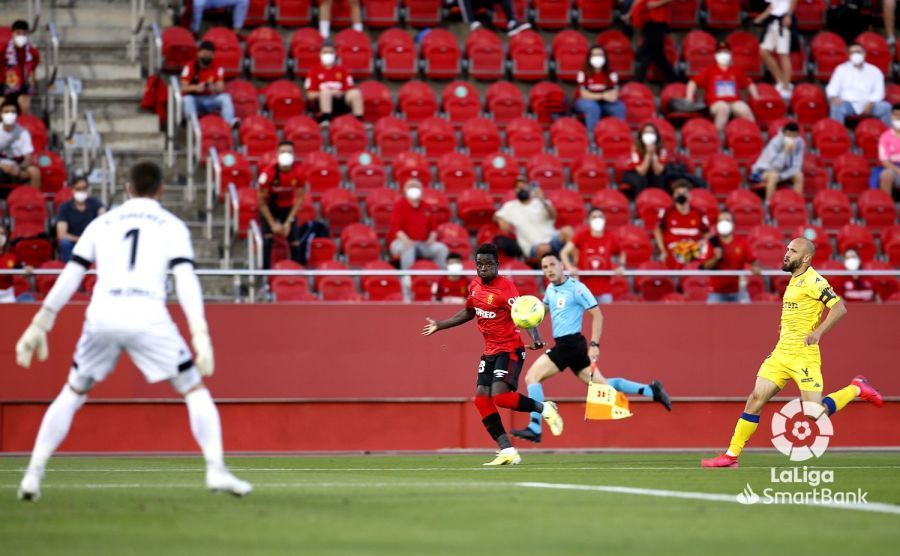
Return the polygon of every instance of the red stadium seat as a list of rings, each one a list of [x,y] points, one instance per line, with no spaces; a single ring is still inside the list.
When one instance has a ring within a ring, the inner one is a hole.
[[[411,79],[418,73],[418,54],[412,37],[404,29],[394,28],[383,32],[378,39],[377,48],[380,61],[381,76],[386,79],[397,80],[401,81]]]
[[[555,62],[555,72],[558,79],[569,82],[574,82],[579,72],[584,67],[584,63],[589,51],[590,45],[587,39],[581,32],[568,29],[559,32],[554,36],[551,47],[553,58]]]
[[[165,72],[175,73],[181,71],[184,66],[190,64],[196,59],[198,50],[196,42],[190,31],[184,28],[176,26],[172,26],[165,29],[162,33],[162,70]],[[2,43],[8,44],[8,39]]]
[[[611,26],[613,21],[613,0],[575,0],[576,15],[575,19],[582,28],[593,30],[605,29]]]
[[[849,249],[853,249],[858,253],[863,263],[869,262],[875,257],[876,249],[873,234],[867,227],[855,224],[845,224],[839,231],[837,238],[838,249],[840,253],[844,253]]]
[[[670,109],[670,104],[673,99],[681,99],[685,98],[686,90],[686,85],[683,83],[671,83],[664,86],[660,94],[660,110],[667,120],[677,125],[690,119],[702,117],[702,114],[694,112],[677,112]]]
[[[739,27],[741,23],[741,9],[740,0],[705,0],[705,4],[707,15],[706,22],[706,26],[711,29],[735,29]]]
[[[443,186],[445,192],[449,195],[455,195],[465,190],[475,187],[477,178],[475,164],[472,158],[459,152],[450,152],[445,154],[439,159],[437,167],[439,181]]]
[[[706,216],[709,222],[714,225],[717,221],[720,210],[718,201],[713,193],[706,189],[696,188],[691,190],[690,200],[691,206],[697,209]]]
[[[35,288],[37,293],[42,296],[46,296],[58,278],[58,275],[54,274],[52,275],[41,275],[35,276]],[[65,266],[64,262],[53,260],[47,260],[39,265],[39,270],[62,270]]]
[[[879,68],[885,76],[891,76],[891,70],[892,55],[891,48],[883,35],[872,31],[865,31],[856,37],[855,41],[864,47],[865,53],[865,58],[866,62],[874,65]]]
[[[846,195],[842,191],[825,189],[818,192],[815,196],[813,201],[814,211],[816,215],[821,221],[821,225],[827,228],[836,228],[849,223],[852,213],[850,202]]]
[[[786,230],[794,229],[798,226],[804,225],[807,221],[807,212],[804,198],[792,189],[780,189],[775,191],[769,203],[769,209],[771,217],[781,229]]]
[[[525,160],[527,176],[530,181],[535,183],[544,190],[557,189],[562,188],[565,182],[564,168],[561,162],[556,156],[545,153],[539,153]]]
[[[754,193],[746,189],[736,189],[728,195],[725,203],[727,208],[733,214],[736,233],[743,233],[747,232],[752,228],[764,222],[764,211],[762,203],[759,197]]]
[[[377,233],[384,234],[388,231],[390,224],[390,219],[396,204],[400,200],[401,195],[397,190],[385,188],[370,191],[366,197],[365,203],[367,216],[372,222]]]
[[[527,11],[529,0],[511,0],[512,4],[513,12],[517,20],[521,22],[527,20]],[[492,22],[495,28],[500,29],[506,29],[508,25],[508,21],[503,10],[498,6],[493,11],[493,18]]]
[[[251,116],[241,120],[238,134],[246,155],[253,163],[266,154],[276,151],[279,141],[275,124],[270,120],[262,116]],[[211,116],[204,116],[203,119],[209,118]]]
[[[603,211],[606,218],[606,226],[611,229],[626,225],[630,225],[631,221],[631,210],[629,202],[627,198],[624,194],[617,190],[611,189],[601,189],[592,196],[591,201],[591,206],[599,208]]]
[[[520,175],[520,169],[516,160],[511,156],[504,153],[498,152],[484,158],[481,165],[481,171],[482,179],[489,190],[497,192],[503,192],[511,190],[514,186],[516,178]]]
[[[329,128],[330,142],[334,149],[337,156],[340,160],[347,158],[351,154],[367,150],[368,146],[368,139],[364,124],[351,114],[346,114],[333,119]]]
[[[46,125],[40,118],[32,114],[20,114],[17,119],[17,123],[27,130],[31,136],[32,144],[34,151],[42,151],[46,149],[49,142]]]
[[[807,153],[804,157],[803,167],[804,179],[804,196],[808,199],[812,199],[817,192],[828,187],[829,179],[828,172],[824,165],[817,156]]]
[[[273,0],[275,20],[279,26],[290,27],[299,27],[309,25],[312,20],[312,11],[311,0]]]
[[[460,193],[457,203],[457,214],[463,225],[469,230],[474,232],[484,225],[493,221],[493,218],[495,210],[494,203],[490,195],[485,191],[477,189],[469,189]]]
[[[252,170],[248,161],[240,152],[230,151],[218,152],[222,173],[221,179],[222,183],[222,190],[217,193],[220,197],[224,195],[228,185],[233,185],[238,189],[248,188],[252,186],[253,174]]]
[[[799,84],[794,87],[790,103],[792,112],[796,115],[797,123],[802,126],[808,129],[816,122],[828,117],[829,113],[829,105],[823,89],[815,85],[807,83]]]
[[[631,129],[625,121],[611,117],[600,119],[600,121],[594,130],[594,139],[597,146],[608,161],[630,156],[633,143]]]
[[[422,182],[425,187],[429,186],[431,182],[431,173],[428,162],[423,155],[413,151],[404,151],[396,155],[392,167],[394,180],[397,184],[402,185],[411,178],[415,178]]]
[[[638,293],[647,301],[660,301],[665,295],[675,293],[675,284],[673,279],[668,276],[657,276],[638,276],[635,280],[635,287]],[[637,266],[641,270],[667,270],[664,265],[655,261],[647,261]]]
[[[452,79],[458,76],[460,72],[460,50],[454,35],[445,29],[436,28],[430,30],[423,38],[420,45],[420,53],[424,62],[424,75],[430,79]]]
[[[468,151],[469,156],[478,161],[490,154],[500,149],[501,143],[499,132],[496,125],[491,120],[483,118],[473,118],[468,120],[463,124],[462,133],[462,137],[463,145]]]
[[[533,155],[543,152],[545,148],[545,142],[542,127],[536,120],[526,117],[521,117],[510,121],[507,127],[506,132],[507,145],[515,156],[522,160]]]
[[[320,128],[317,122],[310,117],[305,115],[299,115],[288,119],[284,124],[284,139],[290,141],[294,144],[295,151],[299,156],[310,152],[321,150],[323,143]]]
[[[742,177],[738,163],[733,157],[718,152],[707,157],[703,164],[703,176],[709,184],[710,191],[719,196],[728,194],[739,187],[742,181]]]
[[[686,122],[682,129],[682,143],[692,161],[696,163],[702,163],[710,156],[721,152],[721,143],[718,131],[713,123],[708,120],[698,118]]]
[[[265,105],[275,123],[279,128],[283,127],[288,118],[305,113],[305,103],[302,91],[300,87],[292,81],[284,79],[273,82],[265,87],[262,92],[265,98]]]
[[[52,213],[58,213],[59,207],[64,203],[72,199],[74,191],[69,187],[65,187],[56,191],[54,195],[53,200]],[[2,211],[0,211],[0,217],[2,217]]]
[[[397,24],[400,20],[400,8],[399,3],[395,0],[362,0],[363,20],[367,27],[372,28],[387,28]]]
[[[246,40],[248,58],[250,59],[250,75],[259,79],[277,79],[285,76],[287,69],[287,52],[283,41],[280,35],[275,29],[267,27],[259,27],[250,33]]]
[[[826,0],[798,0],[795,10],[794,15],[796,19],[798,29],[802,31],[816,31],[824,28],[826,5]]]
[[[635,206],[638,218],[642,220],[644,228],[649,231],[655,229],[657,225],[660,212],[673,207],[673,202],[671,197],[666,191],[656,188],[648,188],[639,193],[635,201]]]
[[[754,80],[760,79],[763,74],[760,53],[760,43],[756,36],[746,31],[734,31],[727,37],[726,41],[732,52],[734,67],[740,69],[749,77]]]
[[[337,252],[337,248],[334,242],[331,238],[321,237],[313,238],[310,244],[308,263],[309,266],[317,266],[324,262],[333,260]]]
[[[688,30],[696,27],[699,20],[699,16],[698,12],[700,4],[700,0],[673,0],[671,3],[671,13],[672,21],[670,25],[672,29],[683,30]]]
[[[356,286],[352,277],[348,275],[331,275],[327,276],[317,276],[314,281],[316,290],[321,293],[323,301],[358,301],[360,297],[356,289]],[[342,263],[335,261],[324,261],[316,266],[318,270],[347,270],[347,266]]]
[[[342,28],[349,27],[351,24],[350,3],[346,0],[334,0],[332,4],[331,22],[333,27],[338,28]]]
[[[310,291],[309,281],[306,276],[298,275],[278,275],[269,278],[269,286],[276,302],[295,301],[313,301],[318,299]],[[272,270],[301,270],[304,268],[300,264],[292,260],[286,259],[272,263]]]
[[[813,261],[815,265],[819,264],[830,259],[833,253],[832,246],[824,227],[809,224],[798,227],[792,237],[804,237],[812,241],[816,249]]]
[[[365,33],[352,29],[345,29],[334,35],[334,43],[337,55],[341,65],[347,69],[355,79],[366,79],[372,76],[374,69],[374,54],[370,40]]]
[[[251,221],[257,220],[259,216],[258,201],[258,191],[254,188],[246,188],[242,189],[238,189],[238,213],[236,216],[238,227],[238,236],[245,237]]]
[[[607,56],[607,63],[610,70],[616,72],[621,80],[627,80],[633,77],[635,57],[635,52],[630,39],[620,31],[616,30],[607,30],[600,34],[597,39],[596,43],[602,46],[606,52]]]
[[[386,186],[387,178],[387,171],[382,161],[375,155],[369,152],[359,152],[349,158],[347,164],[347,172],[348,180],[353,186],[358,195],[364,195],[374,190],[378,190]]]
[[[856,154],[850,152],[839,155],[834,161],[834,180],[841,186],[841,190],[851,199],[855,199],[859,194],[868,190],[869,174],[870,172],[869,165],[864,158]]]
[[[305,78],[310,68],[318,64],[321,47],[323,39],[318,30],[311,27],[306,27],[297,30],[291,37],[290,46],[291,54],[294,60],[294,74],[299,78]]]
[[[742,167],[747,168],[755,162],[763,148],[765,143],[759,127],[755,122],[741,118],[737,118],[730,121],[727,125],[725,130],[726,144],[731,151],[734,158]]]
[[[468,230],[460,225],[452,222],[446,222],[439,225],[437,229],[438,237],[438,241],[445,244],[448,248],[449,252],[458,254],[467,260],[471,254],[471,243]]]
[[[304,166],[306,167],[310,193],[316,196],[338,187],[342,180],[341,170],[337,160],[331,155],[324,151],[314,151],[309,153],[303,158]]]
[[[518,87],[507,81],[497,81],[488,88],[485,95],[486,105],[486,109],[497,125],[504,128],[510,121],[523,115],[526,108],[526,103],[524,95]]]
[[[811,56],[813,63],[815,78],[822,82],[827,82],[836,66],[848,60],[847,47],[842,38],[838,35],[829,31],[819,31],[811,41]]]
[[[236,118],[244,118],[253,115],[258,115],[261,107],[256,89],[250,82],[239,79],[230,80],[225,83],[225,90],[231,96],[235,112]]]
[[[514,283],[520,295],[527,295],[540,296],[540,290],[538,282],[534,276],[514,275],[506,275],[507,271],[528,271],[533,269],[526,264],[518,260],[512,259],[502,264],[500,270],[500,275],[505,275]]]
[[[439,280],[438,276],[427,275],[423,276],[411,276],[411,285],[412,301],[433,301],[434,295]],[[437,271],[441,268],[433,261],[422,259],[424,260],[417,260],[409,270],[430,270]]]
[[[566,93],[558,84],[546,81],[542,81],[531,88],[529,95],[529,105],[532,112],[542,124],[550,124],[555,118],[555,116],[565,111],[566,103]]]
[[[856,143],[866,160],[871,164],[877,163],[879,159],[878,148],[878,143],[880,136],[889,128],[880,119],[874,118],[865,118],[858,123],[855,129],[855,139]]]
[[[553,30],[564,29],[569,26],[571,15],[571,0],[534,0],[534,9],[535,23],[540,29]]]
[[[369,123],[374,123],[384,117],[391,115],[394,109],[393,100],[389,88],[382,82],[370,80],[360,83],[357,87],[362,95],[364,104],[364,120]]]
[[[480,115],[481,111],[481,100],[477,89],[471,83],[463,81],[454,81],[445,86],[442,92],[441,97],[442,106],[450,121],[456,125],[461,126],[463,122]]]
[[[414,27],[420,28],[424,27],[429,28],[439,24],[442,20],[441,15],[441,10],[442,4],[441,0],[404,0],[404,4],[406,9],[406,23]]]
[[[215,114],[208,114],[199,118],[199,122],[201,137],[201,153],[207,153],[210,147],[214,147],[220,152],[227,150],[231,150],[233,146],[232,127],[222,118]]]
[[[682,54],[685,64],[687,77],[692,78],[696,76],[706,68],[714,63],[714,58],[717,42],[713,36],[705,31],[694,29],[686,34],[682,41]]]
[[[583,154],[589,152],[590,148],[587,130],[582,122],[575,118],[568,117],[557,119],[552,125],[550,131],[551,143],[556,152],[557,156],[565,162],[570,163]]]
[[[465,42],[466,57],[468,61],[468,74],[471,78],[490,81],[502,78],[505,72],[505,54],[503,44],[499,37],[494,33],[484,28],[479,28],[469,34]]]
[[[418,142],[426,157],[430,159],[436,159],[448,152],[454,151],[457,147],[456,136],[451,123],[445,119],[436,117],[424,119],[420,124],[418,131]]]
[[[885,92],[885,100],[891,104],[895,104],[900,103],[900,84],[896,83],[886,83]],[[898,55],[898,62],[900,62],[900,55]]]
[[[39,237],[33,233],[23,234],[25,227],[20,227],[19,231],[14,229],[13,234],[17,239],[13,249],[15,254],[24,266],[39,267],[50,261],[53,257],[53,247],[49,240],[44,237]],[[34,232],[43,233],[44,229],[34,229]]]
[[[860,218],[865,222],[866,226],[877,229],[893,225],[897,219],[897,211],[893,201],[890,195],[879,189],[869,189],[862,192],[857,200],[857,204]]]
[[[589,196],[598,191],[605,189],[609,186],[609,173],[604,158],[598,155],[587,153],[575,158],[571,170],[572,179],[578,191],[583,195]]]
[[[428,117],[434,116],[438,110],[438,103],[437,98],[432,88],[422,81],[414,80],[408,82],[401,87],[398,92],[398,106],[400,113],[404,115],[406,120],[415,125],[422,120]]]
[[[773,122],[785,117],[787,110],[785,103],[773,85],[763,83],[757,83],[758,99],[748,99],[751,108],[756,119],[760,126],[767,126]]]
[[[900,288],[900,281],[895,276],[888,274],[878,276],[868,276],[874,283],[875,288],[879,298],[883,301],[888,300],[897,293]],[[891,264],[882,261],[872,260],[867,263],[864,268],[866,270],[881,270],[892,271],[894,270]]]
[[[201,41],[211,41],[216,47],[215,55],[216,63],[222,66],[224,70],[226,79],[230,79],[236,77],[242,73],[243,67],[243,50],[240,41],[235,33],[230,29],[223,27],[213,27],[206,32],[202,37]]]
[[[650,242],[647,232],[642,228],[631,225],[623,225],[614,230],[622,252],[629,268],[637,268],[644,263],[650,260],[653,253],[653,248]],[[609,216],[607,212],[607,222],[609,222]]]
[[[683,301],[700,302],[706,302],[712,289],[711,283],[708,276],[688,276],[680,278],[681,288],[684,293],[684,297]],[[699,264],[690,264],[685,266],[686,269],[696,270],[699,269]],[[670,296],[676,294],[669,294],[663,298]]]
[[[583,200],[578,192],[570,189],[555,189],[546,192],[547,199],[554,205],[557,212],[557,216],[555,222],[555,227],[568,226],[576,227],[582,225],[586,217],[586,213]]]
[[[361,211],[359,203],[354,195],[348,190],[339,187],[335,187],[325,191],[322,195],[321,204],[323,217],[329,220],[329,227],[332,233],[338,233],[351,223],[357,223],[361,217]],[[348,246],[342,238],[342,247],[345,253],[348,253]],[[348,263],[353,264],[358,261],[351,262],[348,255]]]
[[[892,265],[896,267],[900,267],[900,225],[893,225],[882,230],[881,237],[881,242],[882,250]]]
[[[775,235],[762,237],[753,237],[753,233],[748,239],[750,243],[751,249],[757,260],[762,267],[776,269],[781,267],[786,251],[786,244],[783,238],[777,230],[775,230]],[[754,231],[762,226],[757,226]]]
[[[53,194],[67,185],[68,173],[65,164],[60,156],[54,152],[50,151],[43,151],[41,152],[36,152],[34,158],[41,177],[41,192],[47,194]]]
[[[409,127],[405,121],[391,116],[381,118],[377,121],[374,127],[374,135],[375,143],[381,156],[387,160],[391,160],[395,156],[401,152],[412,149],[412,136]]]
[[[21,186],[12,190],[7,197],[7,213],[13,225],[13,235],[16,234],[15,228],[21,226],[37,227],[44,229],[46,225],[47,217],[47,210],[45,204],[44,198],[41,193],[29,186]]]
[[[815,123],[812,128],[812,138],[813,146],[818,150],[826,165],[832,165],[838,156],[849,152],[852,146],[852,142],[845,126],[829,118],[823,118]]]
[[[627,121],[632,128],[636,128],[640,123],[654,117],[656,112],[655,97],[652,91],[645,85],[635,82],[629,82],[622,87],[619,94],[619,98],[626,106]]]
[[[546,45],[540,34],[532,30],[526,30],[518,33],[509,39],[509,57],[511,64],[511,73],[513,78],[522,81],[539,81],[547,78],[549,70],[549,64]]]
[[[402,291],[402,287],[399,277],[392,275],[367,275],[361,277],[362,290],[366,295],[369,301],[375,301],[402,300],[403,296]],[[389,263],[379,260],[375,260],[366,263],[363,267],[364,270],[383,270],[392,271],[396,269]]]

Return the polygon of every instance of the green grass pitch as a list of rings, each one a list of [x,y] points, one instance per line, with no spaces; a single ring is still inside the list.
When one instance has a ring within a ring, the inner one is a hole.
[[[234,457],[228,461],[236,474],[253,482],[256,490],[243,500],[204,491],[202,461],[197,457],[61,457],[52,459],[38,504],[18,502],[14,495],[26,458],[0,458],[0,554],[165,554],[439,555],[522,554],[567,555],[662,554],[666,555],[747,554],[884,554],[895,551],[900,535],[900,454],[831,452],[815,462],[815,468],[834,470],[834,483],[818,485],[837,491],[867,491],[869,503],[879,503],[877,512],[794,505],[739,505],[734,498],[748,483],[758,494],[770,487],[786,491],[811,490],[810,485],[771,484],[771,467],[786,469],[784,456],[771,453],[746,453],[740,469],[703,470],[698,467],[699,454],[553,454],[524,452],[521,467],[485,469],[480,466],[490,455]],[[636,491],[574,490],[582,485],[640,489]],[[694,498],[674,498],[660,491],[691,493]]]

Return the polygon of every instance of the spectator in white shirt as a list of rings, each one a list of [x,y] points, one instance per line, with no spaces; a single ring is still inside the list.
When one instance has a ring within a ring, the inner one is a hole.
[[[34,150],[30,133],[23,127],[16,123],[20,112],[19,104],[10,99],[6,99],[0,107],[0,115],[3,119],[0,123],[0,191],[3,196],[12,188],[2,186],[13,186],[24,183],[29,183],[36,189],[40,190],[41,178],[38,167],[34,165],[33,156]]]
[[[797,0],[767,0],[768,6],[753,22],[765,25],[765,30],[760,47],[760,55],[764,63],[776,82],[776,89],[783,98],[789,99],[791,95],[792,85],[791,86],[792,71],[790,56],[791,46],[791,30],[793,14],[796,7]]]
[[[548,252],[559,253],[562,248],[571,238],[573,234],[571,227],[566,226],[558,230],[554,226],[557,213],[550,201],[546,199],[541,189],[531,185],[525,179],[519,178],[515,186],[516,200],[507,201],[495,214],[495,220],[502,232],[514,234],[522,254],[527,259],[538,259]]]
[[[848,61],[836,67],[826,88],[826,93],[831,104],[830,117],[843,124],[847,116],[863,115],[879,118],[887,125],[891,126],[891,105],[884,100],[885,96],[884,75],[876,66],[865,62],[865,51],[861,45],[855,43],[850,46]]]

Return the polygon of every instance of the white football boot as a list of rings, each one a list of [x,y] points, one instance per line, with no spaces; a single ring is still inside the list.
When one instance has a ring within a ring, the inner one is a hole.
[[[239,479],[232,474],[228,469],[224,467],[208,467],[206,475],[206,485],[209,490],[215,492],[226,492],[239,497],[244,496],[252,492],[253,488],[249,482]]]

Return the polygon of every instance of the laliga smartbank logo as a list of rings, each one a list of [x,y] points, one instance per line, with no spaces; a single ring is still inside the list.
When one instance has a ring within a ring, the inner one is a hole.
[[[787,456],[794,462],[800,462],[808,460],[814,457],[818,458],[822,456],[827,448],[833,432],[833,427],[824,406],[813,402],[802,402],[798,400],[794,400],[784,405],[773,417],[771,427],[773,436],[772,443],[778,451]]]

